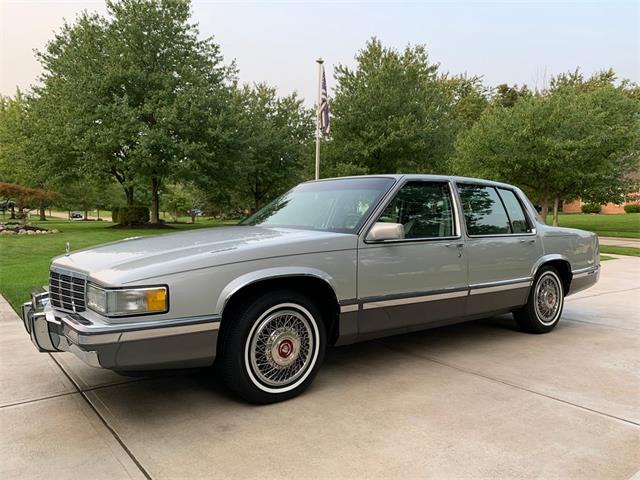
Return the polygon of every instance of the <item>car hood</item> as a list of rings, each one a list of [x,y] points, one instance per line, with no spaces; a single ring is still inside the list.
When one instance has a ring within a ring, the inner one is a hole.
[[[208,228],[151,237],[133,238],[77,251],[54,258],[52,266],[66,268],[87,274],[91,279],[108,286],[124,284],[154,277],[196,269],[282,256],[356,248],[357,236],[349,234],[282,228],[238,226]]]

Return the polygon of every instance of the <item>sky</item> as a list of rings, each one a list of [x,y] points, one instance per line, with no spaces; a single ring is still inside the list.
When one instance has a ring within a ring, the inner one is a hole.
[[[373,35],[385,45],[401,49],[410,44],[426,44],[432,62],[439,63],[442,71],[482,76],[487,85],[522,84],[543,89],[551,76],[580,67],[587,74],[611,67],[622,77],[640,83],[640,0],[580,1],[451,1],[396,2],[364,1],[197,1],[193,1],[193,21],[198,23],[202,36],[214,36],[227,62],[235,58],[242,83],[265,82],[276,87],[282,96],[296,91],[311,105],[317,96],[317,68],[315,59],[321,56],[326,62],[329,90],[333,85],[333,67],[338,64],[353,66],[355,55]],[[106,13],[104,1],[0,0],[0,94],[12,95],[17,87],[27,89],[36,81],[41,69],[33,54],[34,49],[42,49],[66,19],[72,21],[82,9]]]

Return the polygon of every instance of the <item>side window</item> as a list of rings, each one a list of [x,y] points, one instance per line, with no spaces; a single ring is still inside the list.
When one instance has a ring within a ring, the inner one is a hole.
[[[493,187],[478,185],[468,185],[461,184],[458,188],[463,209],[468,233],[474,235],[509,234],[511,231],[509,219],[498,194]]]
[[[445,183],[435,182],[410,182],[404,185],[384,211],[378,220],[380,222],[401,223],[404,227],[406,239],[428,238],[450,237],[455,235],[454,216],[449,185]]]
[[[498,190],[505,206],[511,223],[513,233],[530,233],[532,230],[522,206],[516,195],[513,191],[507,189],[499,188]]]

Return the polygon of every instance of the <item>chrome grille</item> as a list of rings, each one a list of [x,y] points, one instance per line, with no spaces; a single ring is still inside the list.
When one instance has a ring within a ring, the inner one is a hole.
[[[69,311],[78,312],[84,311],[86,307],[85,301],[86,279],[72,274],[70,275],[54,271],[50,271],[49,284],[49,291],[51,304],[56,308]]]

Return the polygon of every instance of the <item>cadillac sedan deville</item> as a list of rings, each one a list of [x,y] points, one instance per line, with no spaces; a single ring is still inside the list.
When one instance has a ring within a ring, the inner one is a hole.
[[[524,193],[511,185],[469,178],[419,175],[382,175],[323,180],[299,185],[236,226],[196,230],[147,238],[131,239],[65,254],[52,260],[48,287],[35,291],[21,309],[25,327],[40,352],[70,351],[90,365],[120,371],[209,366],[215,363],[231,390],[251,403],[268,403],[291,398],[307,388],[318,371],[328,347],[512,312],[518,326],[527,333],[551,332],[561,317],[564,297],[593,285],[599,277],[599,244],[594,233],[544,225]]]

